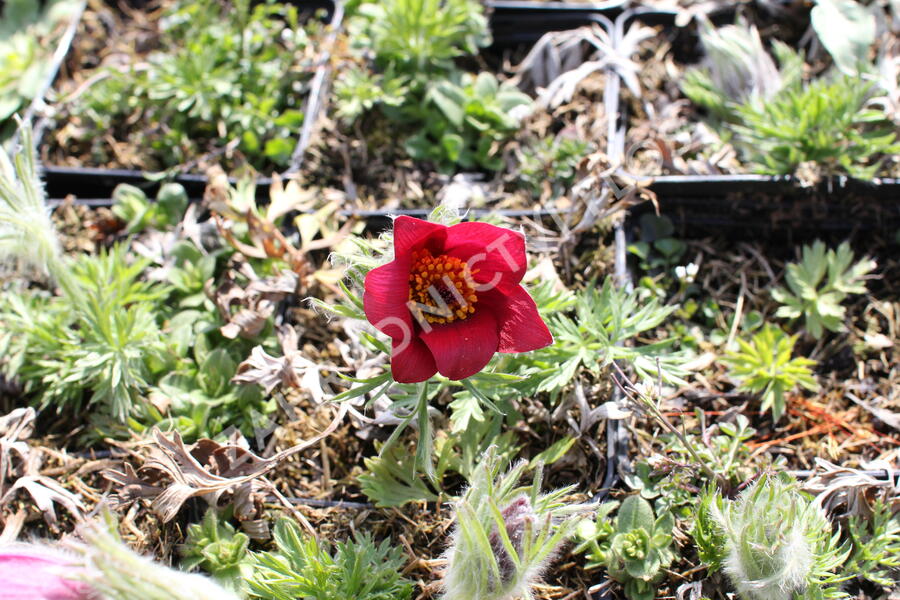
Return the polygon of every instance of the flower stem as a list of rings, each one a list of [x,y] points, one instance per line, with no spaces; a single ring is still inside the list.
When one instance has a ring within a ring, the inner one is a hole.
[[[611,362],[622,381],[614,377],[615,382],[629,398],[648,409],[655,419],[666,429],[676,436],[707,477],[712,481],[716,482],[719,488],[724,491],[728,487],[724,477],[712,470],[706,462],[701,458],[683,432],[676,428],[662,412],[653,400],[635,387],[616,362]]]
[[[416,458],[417,468],[424,468],[424,471],[432,483],[437,484],[432,457],[432,448],[433,444],[431,423],[428,411],[428,380],[418,383],[418,401],[416,411],[419,434],[419,442],[416,454]]]

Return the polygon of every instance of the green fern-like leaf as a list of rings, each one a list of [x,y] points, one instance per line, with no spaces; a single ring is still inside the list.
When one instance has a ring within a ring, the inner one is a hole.
[[[763,410],[771,409],[773,418],[777,421],[782,417],[786,409],[785,394],[799,386],[812,391],[818,390],[818,385],[809,367],[816,362],[803,357],[791,358],[796,338],[788,336],[779,328],[767,323],[749,342],[738,339],[739,351],[729,352],[725,360],[729,367],[729,376],[739,381],[739,389],[761,394]]]
[[[414,586],[400,575],[405,559],[401,549],[391,547],[387,539],[377,545],[368,534],[358,535],[352,540],[337,543],[332,550],[329,544],[302,533],[298,525],[289,519],[281,519],[274,527],[275,551],[254,553],[252,567],[246,581],[250,597],[266,600],[346,600],[352,598],[356,600],[408,600]]]
[[[851,573],[876,584],[888,587],[896,585],[896,572],[900,567],[900,515],[894,513],[888,504],[879,498],[874,505],[871,516],[867,518],[861,515],[852,515],[847,525],[853,550],[844,568],[847,573]]]
[[[609,277],[600,288],[590,283],[585,290],[576,294],[574,314],[556,313],[547,321],[555,340],[554,345],[534,353],[527,360],[531,361],[530,374],[541,381],[537,391],[547,391],[556,396],[571,382],[582,367],[597,375],[614,360],[619,360],[630,366],[641,379],[655,381],[659,378],[668,383],[682,383],[687,372],[681,367],[685,359],[678,353],[668,349],[675,339],[649,344],[634,343],[637,338],[659,326],[677,307],[661,305],[657,299],[642,301],[636,292],[627,292],[615,287]]]

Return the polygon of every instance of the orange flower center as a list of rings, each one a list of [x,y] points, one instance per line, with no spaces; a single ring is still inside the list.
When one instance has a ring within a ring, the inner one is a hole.
[[[433,256],[429,250],[421,249],[412,253],[412,262],[409,281],[409,306],[415,317],[420,321],[443,324],[465,319],[474,312],[477,299],[473,286],[472,273],[466,263],[458,258],[445,255]]]

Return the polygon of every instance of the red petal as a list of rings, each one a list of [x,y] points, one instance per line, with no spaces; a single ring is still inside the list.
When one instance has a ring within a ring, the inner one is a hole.
[[[394,243],[395,257],[399,258],[405,256],[414,249],[436,234],[440,234],[442,242],[444,233],[448,229],[446,226],[403,215],[394,220]]]
[[[379,330],[392,338],[401,338],[413,335],[413,325],[411,315],[406,304],[409,298],[409,259],[398,259],[370,271],[365,278],[363,300],[367,320]]]
[[[391,366],[393,379],[400,383],[416,383],[427,380],[436,373],[437,369],[434,358],[428,348],[421,339],[414,337],[402,348],[402,342],[394,342],[392,351]]]
[[[484,368],[498,348],[499,340],[497,322],[493,311],[488,309],[479,310],[477,304],[475,313],[466,319],[443,325],[437,324],[432,325],[431,331],[423,331],[420,336],[433,356],[439,372],[450,379],[457,380],[471,376]]]
[[[507,353],[528,352],[548,346],[553,343],[552,335],[539,314],[534,300],[522,286],[517,285],[508,293],[497,291],[480,295],[479,302],[482,308],[489,308],[494,311],[499,325],[499,352]]]
[[[485,223],[475,222],[466,222],[449,227],[444,248],[446,253],[467,261],[471,269],[479,271],[474,274],[474,279],[485,286],[485,291],[497,287],[508,288],[519,283],[524,275],[527,265],[524,236],[518,232]]]

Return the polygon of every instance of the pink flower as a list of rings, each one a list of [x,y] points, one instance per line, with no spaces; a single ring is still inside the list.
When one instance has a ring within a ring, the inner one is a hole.
[[[59,553],[53,552],[39,546],[13,545],[0,548],[0,600],[89,600],[97,597],[87,584],[76,580],[80,567],[72,560]]]
[[[479,222],[465,222],[450,227],[401,215],[394,221],[394,260],[369,272],[365,280],[364,307],[367,319],[378,329],[392,338],[391,370],[395,380],[404,383],[425,381],[437,372],[453,380],[466,378],[482,370],[496,352],[509,353],[532,351],[552,344],[552,336],[538,313],[535,303],[520,284],[527,266],[524,236],[511,230]]]

